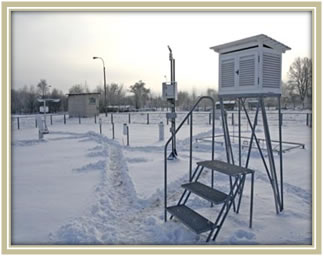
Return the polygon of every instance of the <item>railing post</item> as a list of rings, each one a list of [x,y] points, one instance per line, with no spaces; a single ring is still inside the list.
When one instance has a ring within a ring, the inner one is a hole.
[[[64,124],[66,124],[66,114],[64,114]]]
[[[312,129],[312,113],[310,113],[309,116],[310,117],[309,120],[309,125]]]
[[[128,122],[130,125],[131,121],[131,114],[129,112],[128,117]]]
[[[149,113],[147,113],[147,124],[149,124]]]
[[[53,125],[52,115],[50,115],[50,124]]]
[[[126,127],[127,131],[127,146],[129,146],[129,126]]]
[[[20,127],[19,117],[17,117],[17,124],[18,129],[19,131]]]

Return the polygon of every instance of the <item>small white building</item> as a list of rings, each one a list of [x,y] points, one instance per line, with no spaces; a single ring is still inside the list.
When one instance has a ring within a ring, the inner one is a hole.
[[[222,96],[230,95],[235,96],[268,95],[281,95],[281,76],[282,54],[291,49],[289,47],[265,35],[261,34],[256,36],[251,37],[212,47],[211,49],[219,53],[219,95]]]
[[[76,94],[71,93],[73,94],[68,94],[68,109],[69,117],[89,117],[100,114],[99,113],[99,101],[100,93],[74,93]]]

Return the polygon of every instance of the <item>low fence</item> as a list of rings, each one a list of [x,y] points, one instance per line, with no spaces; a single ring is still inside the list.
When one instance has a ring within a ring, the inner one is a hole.
[[[113,123],[122,124],[126,123],[129,124],[159,124],[161,121],[168,125],[169,122],[166,117],[166,112],[133,112],[131,113],[108,113],[107,118],[104,113],[93,117],[71,117],[67,114],[46,114],[46,120],[48,125],[67,124],[94,124],[99,123],[99,118],[101,118],[102,124],[115,124]],[[291,124],[303,124],[310,127],[312,126],[312,113],[308,112],[282,112],[282,118],[283,126]],[[37,123],[36,115],[11,115],[11,125],[12,129],[37,128],[38,124]],[[210,112],[193,112],[193,124],[211,124],[212,116]],[[238,113],[234,111],[235,112],[227,112],[228,125],[238,125]],[[277,112],[267,112],[269,124],[277,126],[279,119]],[[177,120],[181,122],[187,113],[187,112],[177,112]],[[247,119],[243,112],[241,114],[241,122],[242,126],[247,125]],[[249,112],[252,121],[254,119],[254,112]],[[262,118],[260,114],[257,121],[261,124]],[[217,118],[219,118],[219,114]]]

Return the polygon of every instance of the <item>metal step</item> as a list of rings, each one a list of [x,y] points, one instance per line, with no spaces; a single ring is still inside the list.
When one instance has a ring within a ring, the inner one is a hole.
[[[172,206],[167,208],[167,211],[174,216],[184,224],[198,234],[208,231],[212,230],[214,226],[214,224],[210,221],[196,212],[186,206],[182,205],[178,205],[180,206]]]
[[[222,192],[217,190],[198,182],[192,182],[194,183],[183,184],[182,187],[203,198],[215,204],[225,203],[223,202],[227,199],[228,195]]]
[[[206,161],[198,162],[197,164],[203,167],[208,168],[212,170],[216,170],[217,171],[230,176],[236,176],[246,174],[254,173],[254,171],[250,169],[238,166],[221,161],[217,160],[209,160],[211,161]]]

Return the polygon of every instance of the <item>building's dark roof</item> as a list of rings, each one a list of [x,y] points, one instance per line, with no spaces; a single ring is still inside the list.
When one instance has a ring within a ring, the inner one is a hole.
[[[91,93],[72,93],[66,94],[69,96],[84,95],[98,95],[102,94],[98,92],[95,92]]]

